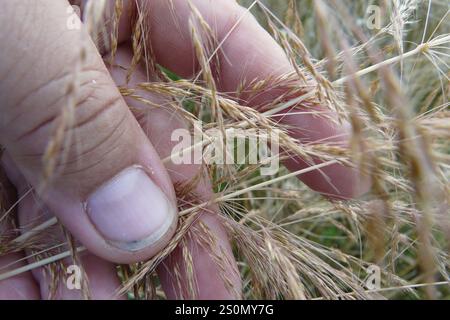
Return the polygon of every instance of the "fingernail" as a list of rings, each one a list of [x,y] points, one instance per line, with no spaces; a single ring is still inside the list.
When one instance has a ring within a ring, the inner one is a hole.
[[[107,242],[114,246],[127,251],[136,251],[152,245],[158,241],[172,229],[176,215],[176,209],[163,192],[150,178],[142,168],[135,166],[124,170],[93,193],[89,198],[86,205],[88,215],[94,225]]]

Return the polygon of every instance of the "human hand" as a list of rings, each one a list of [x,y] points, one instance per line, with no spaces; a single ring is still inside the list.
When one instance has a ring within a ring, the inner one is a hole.
[[[113,263],[131,263],[149,258],[164,248],[175,232],[177,218],[176,199],[173,184],[196,176],[200,168],[194,165],[164,165],[161,160],[171,154],[170,131],[185,125],[179,117],[161,109],[154,109],[145,114],[133,114],[130,109],[139,110],[139,103],[130,99],[124,100],[116,87],[126,83],[127,70],[112,66],[107,68],[92,41],[83,44],[79,32],[66,29],[68,1],[32,0],[4,4],[0,19],[4,27],[0,33],[0,80],[0,144],[6,148],[2,163],[8,177],[22,196],[32,185],[37,197],[26,197],[21,201],[18,212],[20,224],[24,226],[51,213],[89,250],[83,261],[90,282],[90,290],[94,298],[110,298],[119,284]],[[222,64],[215,66],[217,86],[221,92],[235,92],[244,79],[250,81],[275,77],[292,72],[293,68],[283,51],[255,19],[233,1],[194,0],[194,4],[207,22],[213,26],[219,43],[224,40],[218,54]],[[140,1],[147,10],[145,23],[149,31],[148,46],[152,48],[156,62],[185,78],[190,78],[199,71],[188,23],[191,11],[186,0],[172,0],[171,5],[165,0]],[[197,298],[236,298],[235,292],[240,292],[240,282],[228,239],[218,217],[210,212],[218,209],[212,205],[200,218],[210,229],[218,240],[214,250],[225,253],[232,262],[221,272],[206,249],[197,249],[194,238],[189,241],[198,289]],[[359,176],[355,170],[336,164],[301,176],[302,180],[312,188],[322,193],[345,198],[355,196]],[[282,117],[281,121],[302,129],[291,133],[301,141],[310,142],[327,139],[346,145],[348,137],[347,129],[336,125],[327,119],[306,113],[293,112]],[[0,296],[6,298],[47,298],[50,280],[42,276],[42,269],[14,277],[0,282]],[[51,154],[48,143],[54,139],[61,121],[61,110],[70,106],[71,100],[66,97],[74,99],[74,122],[71,128],[72,141],[63,141],[57,151],[65,155],[51,168],[41,159]],[[124,11],[120,23],[116,65],[129,67],[131,59],[131,13]],[[184,285],[177,286],[171,274],[173,267],[182,257],[177,251],[157,270],[168,298],[186,297]],[[245,92],[235,98],[255,108],[282,95],[284,89],[275,87],[255,97],[246,96]],[[148,71],[144,65],[139,65],[128,86],[148,80]],[[204,178],[195,191],[206,199],[213,196],[209,183]],[[14,253],[0,259],[0,266],[22,258],[25,253]],[[307,166],[306,162],[295,159],[286,164],[293,171]],[[160,105],[167,103],[160,96],[147,94],[146,99]],[[44,188],[40,187],[49,170],[57,173]],[[63,288],[57,298],[73,298],[73,293]],[[74,80],[73,71],[79,60],[85,61]],[[133,1],[124,1],[124,10],[135,10]],[[224,282],[224,274],[233,286],[233,291]],[[83,45],[86,51],[80,56],[80,49]],[[102,52],[106,58],[109,52]]]

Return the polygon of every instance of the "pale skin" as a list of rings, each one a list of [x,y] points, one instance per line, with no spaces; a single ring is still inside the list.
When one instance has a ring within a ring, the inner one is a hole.
[[[43,221],[55,214],[64,225],[89,252],[83,255],[83,262],[90,281],[90,290],[94,298],[103,299],[110,298],[120,282],[115,272],[114,263],[129,263],[144,260],[153,256],[165,246],[173,235],[176,223],[157,241],[135,251],[129,251],[110,245],[83,212],[77,210],[95,190],[126,168],[137,165],[149,170],[152,179],[174,206],[176,201],[173,184],[194,177],[199,170],[199,166],[164,164],[160,161],[170,155],[170,130],[186,126],[180,117],[161,109],[154,108],[145,114],[133,114],[129,107],[135,110],[143,107],[140,102],[122,98],[116,87],[125,83],[126,70],[106,66],[93,43],[89,41],[81,78],[80,96],[76,110],[75,130],[77,137],[77,147],[70,151],[62,170],[50,191],[25,198],[18,207],[19,224],[26,226],[37,219]],[[42,158],[63,104],[64,89],[71,80],[70,76],[74,62],[79,58],[79,38],[66,28],[68,2],[64,0],[5,1],[0,12],[1,29],[0,34],[0,144],[6,148],[1,163],[8,179],[21,196],[30,186],[37,187],[42,169]],[[241,22],[227,38],[218,54],[222,62],[216,82],[221,92],[234,92],[244,79],[251,81],[284,74],[294,70],[284,52],[256,20],[234,1],[227,0],[192,0],[206,21],[213,26],[220,42],[236,22]],[[191,11],[185,0],[172,0],[172,7],[167,0],[143,0],[139,3],[148,7],[148,14],[145,22],[151,31],[148,40],[153,49],[157,63],[185,78],[193,78],[199,70],[191,41],[188,22]],[[212,206],[206,209],[201,218],[218,240],[215,249],[231,261],[225,268],[225,275],[235,287],[229,291],[209,253],[190,237],[187,242],[192,254],[198,290],[195,298],[222,299],[240,298],[235,293],[241,291],[241,284],[227,235],[217,215],[217,207]],[[339,165],[333,165],[300,177],[312,189],[334,197],[351,198],[367,190],[367,183],[359,184],[359,175],[355,170]],[[293,135],[308,143],[328,138],[346,146],[348,137],[348,128],[338,126],[323,118],[297,112],[281,120],[300,128]],[[0,299],[44,299],[48,297],[49,279],[42,276],[42,269],[37,269],[0,282]],[[171,272],[175,264],[181,260],[180,252],[176,251],[157,268],[168,299],[182,298],[187,296],[186,274],[182,271],[181,288],[177,286]],[[131,55],[129,10],[134,10],[134,6],[125,1],[119,32],[119,42],[116,63],[126,67],[130,64]],[[243,95],[236,97],[242,103],[255,108],[280,95],[284,89],[275,88],[260,95],[255,100]],[[206,202],[212,194],[209,181],[202,179],[195,192]],[[128,86],[148,80],[145,65],[141,63]],[[24,252],[0,257],[0,267],[26,256]],[[80,297],[79,293],[61,288],[56,298],[67,299]],[[286,163],[289,169],[298,170],[308,165],[299,160]],[[161,105],[166,102],[164,97],[142,93],[149,100]],[[101,52],[106,59],[109,53]],[[2,232],[9,226],[2,225]]]

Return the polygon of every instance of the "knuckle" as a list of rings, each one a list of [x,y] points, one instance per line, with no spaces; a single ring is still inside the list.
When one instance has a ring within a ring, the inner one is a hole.
[[[70,155],[68,159],[85,154],[103,144],[113,144],[127,115],[128,110],[123,105],[122,97],[105,71],[90,68],[85,69],[76,76],[78,78],[64,76],[50,81],[35,91],[28,94],[21,104],[15,106],[16,116],[12,118],[6,127],[0,129],[6,131],[11,135],[10,139],[12,143],[23,152],[40,157],[44,154],[49,144],[53,143],[59,146],[59,152],[64,152]],[[70,136],[75,138],[72,143],[67,144],[65,139]],[[39,101],[39,107],[33,105],[32,101]],[[66,90],[56,89],[62,87]]]

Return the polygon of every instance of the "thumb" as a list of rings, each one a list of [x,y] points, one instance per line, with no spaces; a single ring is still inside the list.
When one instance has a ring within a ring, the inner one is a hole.
[[[173,234],[176,226],[176,201],[172,184],[157,154],[128,108],[113,82],[99,54],[84,29],[69,29],[67,25],[69,3],[64,0],[41,0],[37,6],[34,0],[4,3],[0,12],[0,22],[4,27],[0,32],[0,77],[1,81],[0,92],[0,144],[4,146],[10,159],[5,161],[8,175],[14,176],[13,171],[18,171],[39,193],[46,205],[72,233],[79,240],[94,254],[117,263],[128,263],[147,258],[155,254],[165,246]],[[58,173],[42,189],[44,173],[51,159],[56,159],[50,171]],[[74,79],[73,70],[80,60],[84,61]]]

